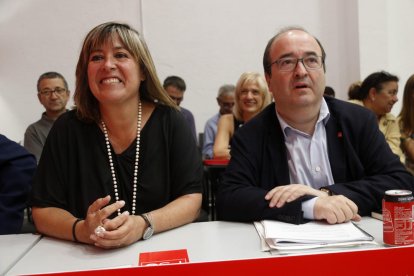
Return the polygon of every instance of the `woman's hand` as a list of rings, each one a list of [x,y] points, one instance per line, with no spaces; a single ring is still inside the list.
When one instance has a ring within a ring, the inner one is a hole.
[[[107,230],[99,234],[93,233],[90,237],[94,242],[95,246],[103,248],[117,248],[126,246],[131,244],[137,241],[142,238],[143,234],[146,224],[144,220],[139,216],[130,215],[127,210],[120,215],[112,219],[106,219],[103,224],[103,227]]]
[[[129,212],[126,211],[112,219],[108,219],[121,208],[125,205],[125,201],[119,201],[109,205],[110,199],[109,195],[104,198],[99,198],[89,206],[86,218],[83,223],[82,232],[88,236],[89,242],[94,244],[95,246],[103,248],[116,248],[128,245],[140,239],[142,236],[145,226],[145,222],[144,220],[134,216],[130,216]],[[96,231],[97,227],[102,227],[106,230]]]
[[[85,220],[81,223],[79,223],[79,228],[77,236],[81,237],[81,241],[94,244],[96,246],[106,248],[121,247],[119,246],[126,245],[124,240],[120,241],[123,237],[119,233],[118,229],[125,224],[129,217],[129,212],[126,211],[112,219],[108,218],[119,211],[118,210],[125,206],[125,202],[122,200],[108,205],[111,199],[109,195],[105,197],[97,199],[89,206]],[[120,229],[124,231],[124,228]]]

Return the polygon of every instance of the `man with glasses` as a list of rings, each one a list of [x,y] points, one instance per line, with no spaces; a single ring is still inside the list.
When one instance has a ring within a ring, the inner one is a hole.
[[[188,124],[194,137],[195,141],[197,141],[195,122],[194,117],[191,111],[187,109],[180,106],[180,105],[184,98],[184,93],[186,90],[186,86],[185,82],[181,77],[175,76],[168,76],[164,81],[163,86],[166,91],[170,97],[180,108],[181,112]]]
[[[204,130],[203,140],[203,144],[202,153],[204,158],[209,159],[213,157],[213,149],[216,133],[217,135],[217,124],[220,116],[224,114],[228,114],[232,113],[235,102],[235,86],[231,84],[222,85],[219,89],[218,94],[216,99],[219,106],[220,107],[219,112],[212,117],[206,122]]]
[[[46,72],[39,77],[37,84],[38,98],[41,104],[44,106],[45,110],[42,115],[40,120],[30,125],[26,130],[24,137],[24,146],[28,151],[36,156],[37,162],[39,162],[42,150],[48,134],[56,119],[66,111],[66,107],[70,94],[67,82],[61,74],[56,72]]]
[[[307,220],[324,220],[331,224],[357,220],[362,216],[370,215],[372,211],[381,212],[381,204],[385,191],[393,189],[414,190],[414,180],[390,149],[378,127],[375,115],[364,108],[330,97],[323,97],[325,86],[325,64],[326,54],[320,42],[301,27],[285,28],[269,41],[264,54],[263,62],[266,80],[275,102],[246,124],[233,136],[230,162],[223,177],[217,196],[218,219],[239,221],[278,220],[298,224],[303,223]]]

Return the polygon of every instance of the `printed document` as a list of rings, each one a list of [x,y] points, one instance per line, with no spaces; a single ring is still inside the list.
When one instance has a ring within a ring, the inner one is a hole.
[[[264,220],[260,222],[255,222],[255,226],[261,239],[263,249],[265,242],[270,249],[286,250],[305,249],[327,247],[350,246],[371,243],[375,243],[373,237],[365,232],[357,226],[351,222],[332,225],[322,221],[311,221],[307,223],[298,225],[276,221]]]

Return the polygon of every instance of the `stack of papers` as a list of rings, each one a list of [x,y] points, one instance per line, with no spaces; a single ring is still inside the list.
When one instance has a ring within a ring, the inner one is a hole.
[[[259,222],[255,222],[256,229],[261,239],[262,247],[264,251],[275,249],[280,250],[298,250],[319,248],[328,247],[343,247],[367,244],[376,244],[373,237],[351,222],[332,225],[322,221],[313,221],[299,225],[292,224],[276,221],[264,220]]]

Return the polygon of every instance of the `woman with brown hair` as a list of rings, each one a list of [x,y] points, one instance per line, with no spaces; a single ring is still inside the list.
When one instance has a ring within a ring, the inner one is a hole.
[[[408,170],[414,175],[414,74],[408,78],[404,88],[402,108],[399,115],[399,124],[401,132],[401,148],[406,156],[405,164]]]
[[[157,76],[151,56],[141,35],[128,25],[109,21],[91,30],[85,38],[76,69],[75,109],[64,114],[56,121],[47,139],[34,181],[31,202],[36,229],[43,234],[58,238],[91,244],[104,248],[124,247],[141,239],[148,239],[154,234],[194,221],[198,216],[201,205],[202,162],[195,141],[187,124],[176,106],[163,89]]]

